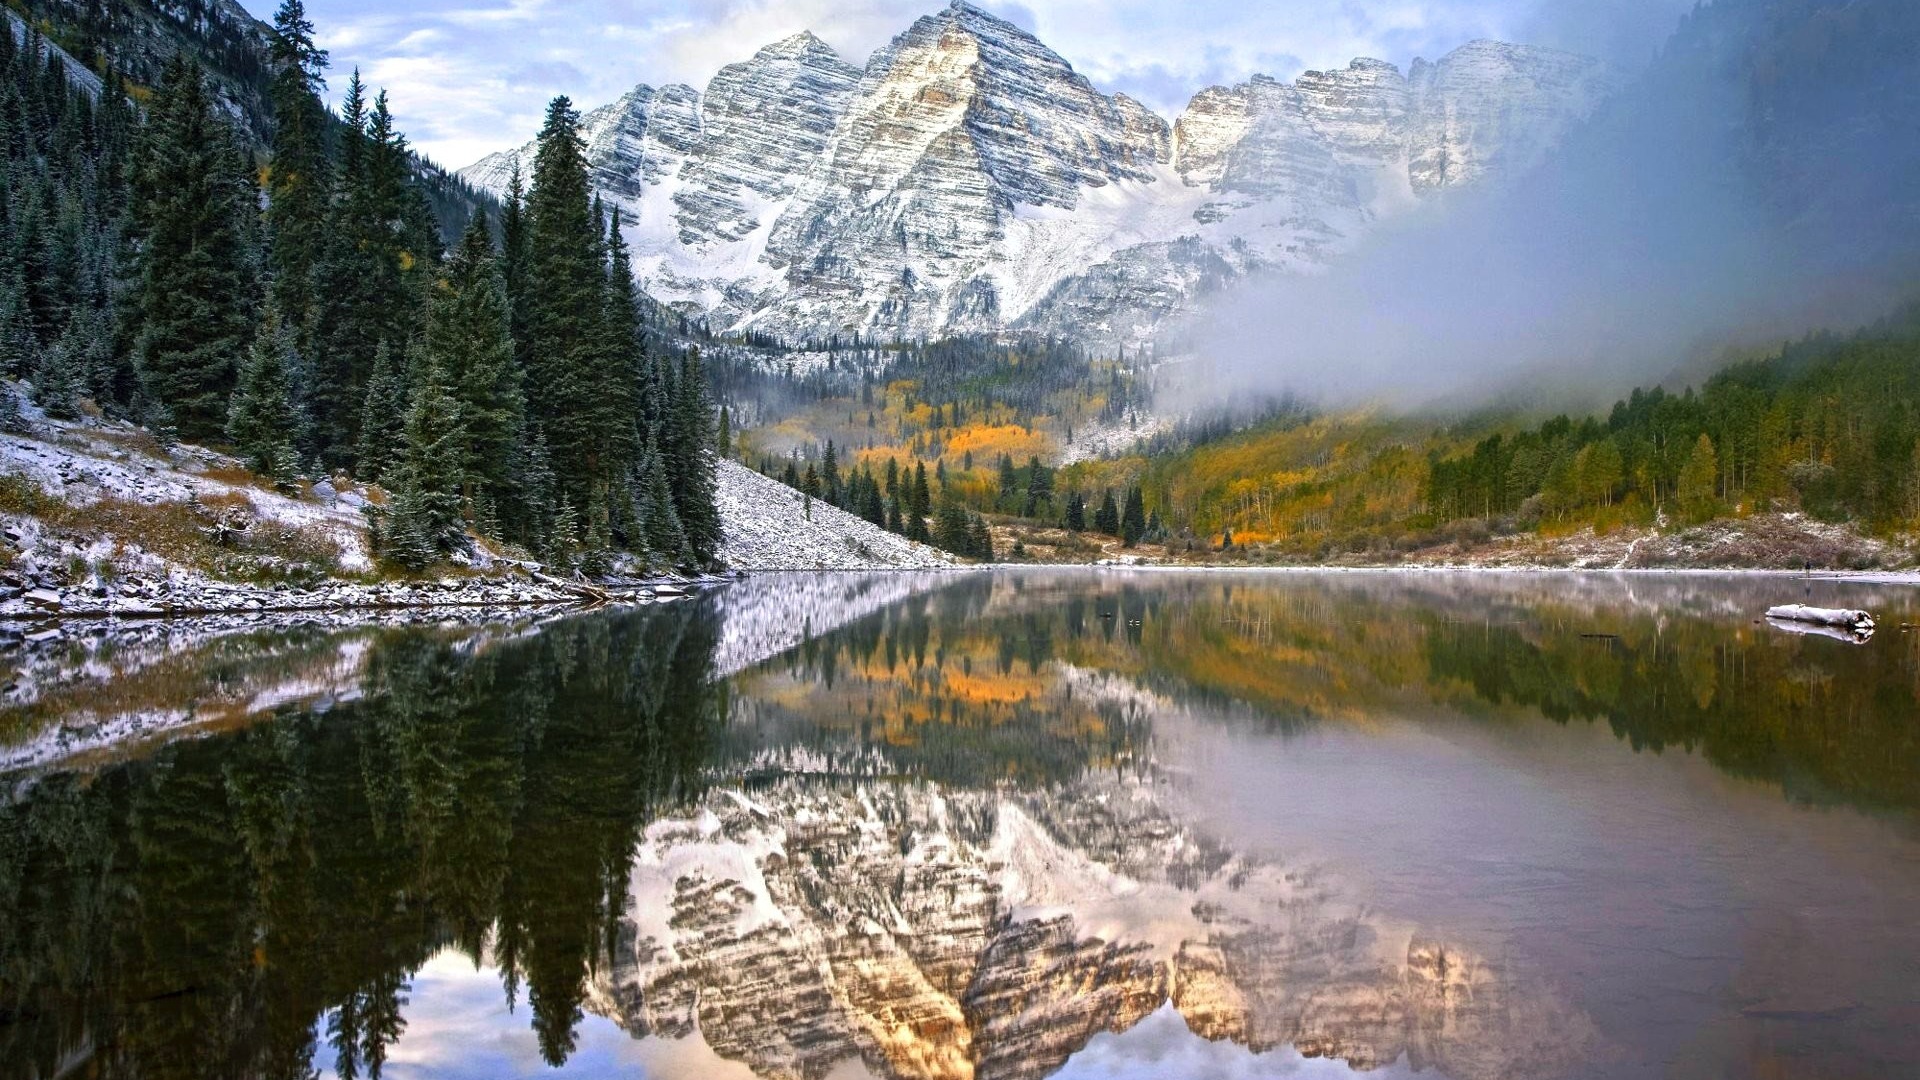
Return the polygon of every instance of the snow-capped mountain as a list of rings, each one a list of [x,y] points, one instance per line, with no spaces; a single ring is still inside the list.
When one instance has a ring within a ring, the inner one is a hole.
[[[958,0],[919,20],[857,70],[811,33],[782,40],[719,72],[705,89],[643,86],[582,118],[598,188],[627,213],[641,283],[657,298],[707,311],[716,323],[796,336],[858,330],[892,337],[1023,327],[1120,341],[1142,338],[1201,293],[1254,268],[1303,268],[1336,254],[1377,222],[1448,188],[1512,177],[1537,162],[1617,84],[1604,64],[1565,52],[1479,41],[1405,72],[1374,59],[1284,82],[1265,77],[1200,92],[1173,124],[1123,94],[1105,95],[1027,31]],[[531,175],[532,145],[486,158],[461,173],[478,186],[501,192],[514,165]]]

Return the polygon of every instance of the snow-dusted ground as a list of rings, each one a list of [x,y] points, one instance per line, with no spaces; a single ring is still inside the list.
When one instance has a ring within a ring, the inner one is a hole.
[[[49,496],[83,507],[106,501],[193,506],[197,517],[243,529],[266,527],[303,530],[322,552],[333,549],[332,572],[361,579],[273,589],[221,581],[143,546],[140,535],[83,535],[72,528],[54,529],[27,512],[0,513],[6,561],[0,587],[0,617],[48,614],[139,615],[208,611],[464,604],[569,602],[573,596],[513,574],[481,580],[462,578],[458,590],[445,583],[372,582],[365,576],[374,569],[362,510],[368,498],[341,479],[287,494],[250,483],[240,461],[188,443],[162,450],[140,427],[111,420],[54,421],[32,406],[23,387],[0,387],[21,401],[28,429],[0,434],[0,475],[23,477]],[[719,471],[719,497],[725,540],[722,557],[734,569],[923,569],[952,565],[953,558],[817,501],[807,508],[797,492],[724,460]],[[495,562],[483,551],[474,567]]]
[[[244,466],[234,458],[191,444],[178,444],[161,457],[139,449],[142,429],[124,422],[103,420],[52,421],[30,404],[24,392],[14,390],[32,426],[29,433],[0,433],[0,472],[26,476],[51,494],[80,506],[110,497],[148,504],[239,496],[247,500],[255,517],[287,526],[320,528],[340,547],[339,568],[352,573],[372,568],[360,508],[366,503],[351,493],[335,499],[299,498],[206,475],[213,470],[238,472]]]
[[[720,559],[734,570],[812,570],[931,569],[955,565],[954,557],[929,546],[906,539],[815,499],[809,506],[801,493],[734,462],[722,460],[719,468],[718,503],[725,537]]]

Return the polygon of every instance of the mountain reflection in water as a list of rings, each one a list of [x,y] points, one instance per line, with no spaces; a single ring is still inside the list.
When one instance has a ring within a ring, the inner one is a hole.
[[[186,635],[16,663],[18,691],[0,715],[15,771],[0,817],[0,1077],[407,1075],[581,1074],[827,1076],[1263,1075],[1309,1068],[1455,1077],[1884,1074],[1920,1063],[1920,944],[1905,912],[1920,898],[1920,650],[1897,632],[1863,646],[1776,632],[1752,617],[1801,583],[1758,579],[1036,571],[974,574],[762,576],[693,603],[527,624]],[[1820,582],[1816,601],[1877,608],[1885,626],[1917,621],[1905,592]],[[132,728],[145,739],[103,748],[96,733]],[[1846,962],[1809,980],[1821,954]]]

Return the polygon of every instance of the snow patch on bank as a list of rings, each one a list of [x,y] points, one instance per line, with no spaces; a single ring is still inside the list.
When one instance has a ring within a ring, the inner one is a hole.
[[[906,539],[816,499],[809,503],[800,492],[729,460],[721,460],[718,473],[717,500],[724,537],[719,557],[734,570],[813,570],[932,569],[955,565],[954,557],[929,546]]]

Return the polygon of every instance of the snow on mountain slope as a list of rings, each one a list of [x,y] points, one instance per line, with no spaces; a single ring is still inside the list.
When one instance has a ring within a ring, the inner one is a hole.
[[[1500,182],[1532,167],[1616,85],[1600,62],[1551,50],[1481,40],[1407,71],[1369,58],[1287,83],[1266,77],[1201,91],[1173,125],[1124,95],[1106,96],[1030,33],[960,0],[915,22],[857,70],[811,34],[795,35],[719,72],[704,90],[642,87],[582,118],[596,185],[631,218],[636,274],[655,297],[705,311],[715,323],[795,337],[852,331],[904,337],[1019,327],[1105,340],[1138,340],[1220,283],[1260,268],[1308,270],[1351,246],[1369,228],[1452,186]],[[531,145],[481,160],[461,175],[498,193],[515,162],[530,179]]]
[[[724,539],[720,555],[727,567],[740,570],[805,570],[926,569],[953,566],[957,560],[946,553],[881,529],[867,521],[818,500],[808,500],[788,486],[729,460],[720,463],[717,503],[721,514]]]

